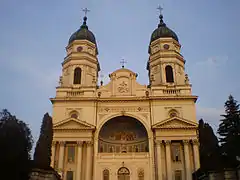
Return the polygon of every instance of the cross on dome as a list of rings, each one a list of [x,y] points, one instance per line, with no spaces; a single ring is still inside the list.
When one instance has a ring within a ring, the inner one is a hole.
[[[90,10],[86,8],[85,8],[81,10],[85,13],[85,17],[89,11],[90,13]]]
[[[122,64],[122,68],[126,67],[123,65],[127,63],[127,60],[126,62],[123,58],[122,61],[119,62]]]

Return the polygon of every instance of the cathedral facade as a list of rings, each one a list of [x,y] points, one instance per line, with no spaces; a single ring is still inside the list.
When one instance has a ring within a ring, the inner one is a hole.
[[[110,82],[105,85],[99,81],[100,62],[97,57],[98,53],[97,43],[94,35],[88,28],[86,16],[82,25],[70,38],[66,48],[67,54],[62,64],[62,73],[59,80],[59,85],[56,89],[56,96],[51,99],[53,107],[53,126],[54,134],[52,148],[52,167],[58,171],[64,180],[192,180],[192,173],[199,168],[199,160],[196,112],[195,104],[197,96],[192,95],[190,82],[185,71],[185,61],[180,51],[181,47],[177,35],[164,23],[162,14],[157,28],[152,33],[148,49],[149,57],[147,65],[149,80],[148,85],[142,85],[137,82],[137,74],[123,66],[109,75]]]

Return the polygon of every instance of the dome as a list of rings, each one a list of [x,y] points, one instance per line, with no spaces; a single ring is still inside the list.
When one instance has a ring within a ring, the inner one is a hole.
[[[82,25],[76,32],[72,34],[69,40],[69,44],[76,40],[87,40],[93,43],[97,46],[95,37],[93,33],[89,30],[87,25],[86,24],[87,18],[85,15],[84,20],[84,21]]]
[[[155,40],[159,39],[160,38],[165,38],[170,37],[177,41],[178,41],[178,38],[175,32],[173,32],[170,28],[169,29],[166,25],[163,20],[163,16],[161,15],[159,17],[160,19],[160,23],[158,24],[158,28],[154,30],[151,36],[150,44]]]

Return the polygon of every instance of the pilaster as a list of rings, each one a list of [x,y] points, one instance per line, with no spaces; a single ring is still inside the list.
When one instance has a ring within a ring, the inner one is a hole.
[[[194,160],[194,167],[196,172],[200,167],[200,163],[199,160],[200,162],[199,157],[199,144],[198,139],[194,139],[193,142],[193,146]]]
[[[162,180],[162,168],[161,165],[162,167],[162,163],[161,150],[162,142],[163,141],[159,140],[157,142],[156,140],[157,152],[157,172],[158,180]]]
[[[76,180],[81,180],[81,172],[82,166],[81,168],[82,160],[82,149],[83,143],[82,141],[78,141],[77,144],[77,160],[76,175]]]

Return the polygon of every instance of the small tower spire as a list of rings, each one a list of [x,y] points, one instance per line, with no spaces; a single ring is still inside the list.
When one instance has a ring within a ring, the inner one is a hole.
[[[158,27],[162,26],[166,26],[166,25],[163,20],[163,13],[162,15],[163,8],[159,5],[157,9],[159,10],[160,14],[159,16],[160,22],[158,25]]]

